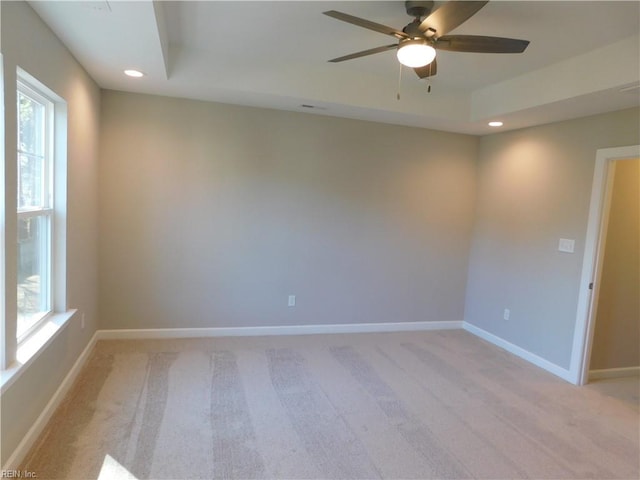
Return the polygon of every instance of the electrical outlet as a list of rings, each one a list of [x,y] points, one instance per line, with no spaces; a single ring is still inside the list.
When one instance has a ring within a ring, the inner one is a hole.
[[[296,296],[294,295],[289,295],[288,298],[288,306],[291,307],[295,306],[296,304]]]
[[[510,309],[506,309],[505,307],[503,314],[503,319],[505,320],[509,320],[510,318]]]
[[[85,328],[85,314],[86,313],[82,312],[81,317],[81,330],[84,330]]]

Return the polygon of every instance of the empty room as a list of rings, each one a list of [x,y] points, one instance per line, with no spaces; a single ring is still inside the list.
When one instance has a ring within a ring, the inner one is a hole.
[[[0,145],[0,478],[60,479],[638,479],[640,473],[640,1],[0,1],[0,69],[2,106]]]

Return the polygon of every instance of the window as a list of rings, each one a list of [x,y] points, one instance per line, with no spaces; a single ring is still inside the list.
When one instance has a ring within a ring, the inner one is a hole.
[[[0,99],[4,97],[3,133],[0,137],[0,143],[5,142],[0,157],[5,166],[0,171],[0,269],[0,385],[4,388],[23,371],[22,367],[39,353],[57,333],[68,323],[76,311],[67,309],[66,288],[67,134],[67,105],[64,99],[21,68],[16,66],[16,76],[4,80],[4,87],[0,92]]]
[[[19,342],[28,337],[52,311],[53,245],[54,211],[53,156],[53,135],[54,103],[35,88],[18,79],[17,90],[17,223],[17,316],[16,335]]]

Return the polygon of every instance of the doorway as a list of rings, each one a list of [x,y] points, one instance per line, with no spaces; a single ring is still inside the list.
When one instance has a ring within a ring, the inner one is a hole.
[[[631,160],[640,158],[640,145],[603,149],[597,151],[585,247],[573,347],[570,370],[570,375],[574,384],[582,385],[588,382],[590,363],[595,330],[596,317],[605,255],[606,237],[615,173],[615,162],[622,160]]]
[[[599,277],[597,302],[594,306],[595,324],[589,366],[589,380],[601,378],[612,378],[637,375],[640,365],[640,184],[640,158],[613,161],[610,166],[609,175],[612,179],[612,188],[606,198],[602,225],[603,231],[603,241],[599,248],[603,255],[603,262]]]

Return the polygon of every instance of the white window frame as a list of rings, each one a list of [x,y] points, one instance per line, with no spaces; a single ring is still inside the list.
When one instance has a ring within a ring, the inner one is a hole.
[[[5,297],[6,293],[5,282],[6,269],[5,246],[5,215],[6,211],[5,198],[5,124],[4,97],[4,87],[5,83],[4,72],[4,61],[2,53],[0,51],[0,370],[6,369],[8,365],[7,358],[7,338]]]
[[[0,100],[4,96],[4,102],[0,102],[0,110],[3,114],[0,123],[4,122],[3,135],[0,135],[0,146],[4,140],[4,148],[0,160],[4,160],[4,168],[0,170],[0,191],[3,195],[0,199],[0,259],[4,260],[0,265],[0,286],[4,287],[0,293],[0,394],[10,387],[37,359],[63,330],[71,324],[71,319],[77,314],[77,310],[67,308],[67,156],[68,106],[64,99],[23,69],[13,64],[7,69],[6,57],[0,65],[0,81]],[[18,164],[17,143],[18,114],[17,110],[17,82],[25,84],[53,103],[52,120],[49,143],[54,164],[50,180],[55,183],[55,190],[51,191],[53,213],[51,228],[52,238],[51,259],[52,263],[51,282],[51,313],[26,338],[17,339],[17,275],[18,259],[17,228],[18,224],[17,207],[17,170]]]
[[[44,106],[44,122],[43,129],[44,133],[43,168],[43,173],[41,189],[42,206],[21,209],[17,209],[18,221],[33,218],[42,218],[43,222],[38,228],[45,228],[38,233],[46,236],[40,243],[39,261],[45,264],[40,281],[40,291],[43,307],[40,311],[40,317],[36,320],[23,332],[17,337],[18,347],[27,340],[44,324],[53,312],[53,290],[55,274],[54,256],[55,222],[55,193],[54,176],[55,167],[54,144],[54,115],[55,103],[42,89],[33,84],[33,80],[27,78],[18,72],[16,96],[20,93],[36,101]],[[21,154],[31,155],[31,152],[22,152],[17,144],[16,162]],[[20,111],[16,111],[16,122]]]

